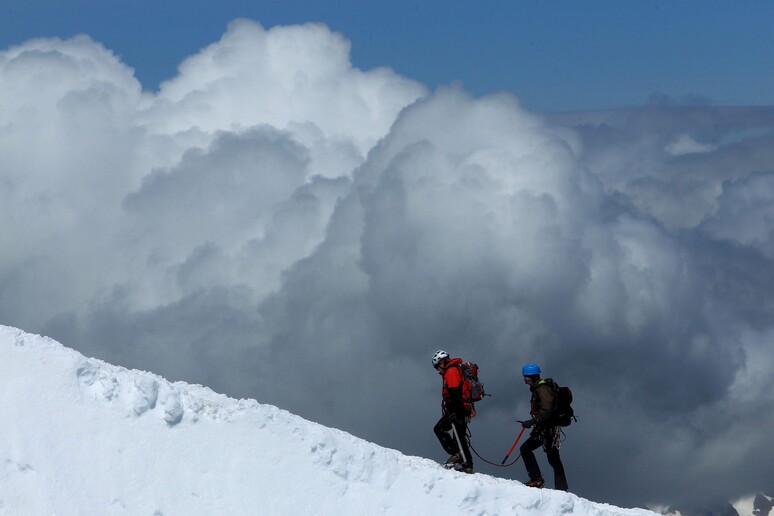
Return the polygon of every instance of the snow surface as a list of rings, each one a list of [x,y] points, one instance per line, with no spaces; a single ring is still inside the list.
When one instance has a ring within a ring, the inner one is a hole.
[[[246,399],[234,400],[197,384],[171,383],[153,374],[123,368],[83,356],[53,340],[0,325],[0,380],[2,388],[0,435],[0,514],[113,515],[247,515],[251,514],[324,515],[418,514],[535,515],[642,515],[655,513],[642,509],[624,509],[589,501],[569,493],[528,488],[517,482],[481,474],[468,475],[446,470],[429,459],[407,456],[334,429],[321,426],[273,406]]]

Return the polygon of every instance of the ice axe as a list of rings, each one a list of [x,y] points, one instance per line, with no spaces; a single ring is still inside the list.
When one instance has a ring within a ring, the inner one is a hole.
[[[522,428],[513,444],[507,453],[504,459],[502,460],[501,465],[504,465],[507,460],[519,441],[525,430],[525,427],[522,427]]]

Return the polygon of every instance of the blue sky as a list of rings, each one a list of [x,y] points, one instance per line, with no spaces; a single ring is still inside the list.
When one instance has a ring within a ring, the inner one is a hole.
[[[155,89],[162,80],[172,77],[180,60],[220,38],[228,22],[238,17],[248,17],[267,27],[320,20],[352,41],[352,59],[355,66],[366,69],[384,65],[432,87],[457,81],[476,96],[503,89],[515,93],[528,108],[544,111],[580,110],[641,105],[656,91],[678,99],[698,97],[723,105],[767,105],[774,102],[774,36],[769,28],[774,17],[774,3],[758,1],[739,3],[709,1],[656,2],[652,1],[563,1],[541,2],[481,0],[363,2],[348,0],[179,1],[78,0],[69,2],[45,0],[4,0],[0,28],[0,47],[5,48],[33,37],[50,36],[68,37],[84,32],[118,54],[134,71],[145,88]]]

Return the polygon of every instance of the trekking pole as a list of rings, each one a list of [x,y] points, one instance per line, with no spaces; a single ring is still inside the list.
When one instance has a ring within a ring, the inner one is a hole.
[[[456,438],[459,449],[459,451],[462,457],[465,464],[469,463],[468,462],[468,458],[464,452],[457,427],[454,423],[452,423],[455,437]]]
[[[502,460],[501,465],[505,463],[512,452],[516,446],[525,430],[523,426],[517,437],[515,441],[507,453],[504,459]]]

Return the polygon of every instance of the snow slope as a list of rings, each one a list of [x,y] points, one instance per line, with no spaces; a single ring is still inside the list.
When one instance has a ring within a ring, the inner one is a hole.
[[[407,514],[632,515],[656,514],[642,509],[621,509],[605,504],[594,503],[568,493],[528,488],[516,482],[479,474],[469,475],[448,471],[428,459],[407,456],[253,400],[234,400],[197,384],[171,383],[151,373],[129,370],[89,358],[50,339],[0,325],[0,411],[4,416],[0,428],[0,514],[108,515],[113,514],[160,515],[336,514],[340,515]]]

